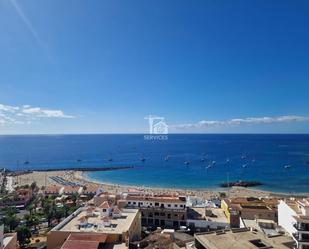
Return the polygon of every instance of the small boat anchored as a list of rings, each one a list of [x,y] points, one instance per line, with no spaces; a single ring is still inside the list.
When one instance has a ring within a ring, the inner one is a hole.
[[[288,169],[291,168],[291,165],[286,165],[285,164],[284,169]]]

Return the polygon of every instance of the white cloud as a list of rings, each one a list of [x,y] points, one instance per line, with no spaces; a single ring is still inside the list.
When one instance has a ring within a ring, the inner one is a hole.
[[[6,105],[0,104],[0,111],[3,112],[15,112],[20,109],[18,108],[20,107]]]
[[[60,118],[64,119],[65,118],[75,118],[75,116],[65,114],[62,110],[46,109],[39,107],[31,107],[30,105],[16,106],[12,106],[0,104],[0,123],[1,125],[8,124],[29,124],[31,121],[35,119]]]
[[[309,121],[309,116],[308,116],[286,115],[285,116],[269,117],[254,117],[242,118],[238,118],[227,120],[219,121],[221,120],[203,120],[196,123],[192,123],[173,125],[169,127],[182,130],[183,129],[189,130],[187,129],[204,129],[213,127],[224,126],[235,126],[253,124],[263,124],[278,123],[299,122]]]
[[[22,111],[23,114],[27,114],[36,116],[37,117],[57,118],[73,118],[75,117],[71,115],[67,115],[61,110],[57,110],[43,109],[39,107],[30,107],[28,108],[24,108]]]

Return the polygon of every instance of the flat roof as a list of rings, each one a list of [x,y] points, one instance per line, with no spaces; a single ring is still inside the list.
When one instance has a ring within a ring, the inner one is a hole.
[[[229,249],[248,249],[267,248],[284,249],[293,248],[294,241],[290,238],[285,236],[277,236],[269,238],[265,236],[260,232],[253,232],[246,229],[239,229],[234,231],[230,230],[221,233],[217,232],[198,234],[195,235],[195,238],[207,248],[210,249],[226,249],[227,244],[229,245]]]
[[[100,226],[99,228],[94,226],[98,224],[102,224],[102,218],[99,212],[94,212],[95,215],[87,218],[88,225],[84,228],[79,228],[80,222],[83,217],[87,216],[87,211],[83,210],[70,220],[66,221],[66,223],[64,219],[62,226],[58,230],[58,231],[81,232],[94,232],[110,234],[121,234],[129,230],[135,218],[138,213],[138,209],[121,209],[122,217],[120,218],[116,218],[110,219],[111,226],[106,227]]]
[[[225,223],[228,222],[228,221],[222,209],[220,208],[206,207],[193,207],[189,209],[189,215],[188,213],[189,219],[195,219],[213,221]],[[206,216],[206,210],[210,210],[211,211],[213,215],[211,216]]]

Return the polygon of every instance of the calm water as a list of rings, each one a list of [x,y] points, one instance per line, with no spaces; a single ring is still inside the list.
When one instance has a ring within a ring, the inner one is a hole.
[[[51,136],[0,136],[0,167],[6,167],[12,169],[39,169],[69,167],[119,166],[134,165],[134,169],[105,172],[92,172],[87,174],[94,179],[113,183],[151,186],[197,188],[216,188],[220,182],[226,181],[228,176],[230,180],[260,180],[263,184],[262,189],[284,192],[309,192],[309,135],[169,135],[168,141],[145,141],[143,135],[55,135]],[[213,167],[206,169],[212,160],[217,162]],[[284,165],[291,165],[290,169],[284,169]],[[169,161],[163,160],[168,155],[170,155]],[[190,165],[185,165],[183,161],[189,161]],[[145,162],[141,162],[140,158],[146,158]],[[24,161],[31,162],[26,165]],[[229,157],[230,163],[226,162]],[[76,161],[81,158],[81,162]],[[113,161],[109,162],[110,157]]]

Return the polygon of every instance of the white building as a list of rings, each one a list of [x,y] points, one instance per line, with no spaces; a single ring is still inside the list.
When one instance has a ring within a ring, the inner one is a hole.
[[[292,236],[296,243],[298,249],[309,249],[309,199],[305,199],[301,200],[292,200],[280,201],[278,208],[278,225],[285,229],[288,234]]]
[[[139,193],[138,195],[134,195],[126,194],[124,198],[125,205],[130,208],[137,208],[141,210],[142,220],[142,224],[145,226],[150,226],[157,227],[159,226],[167,228],[178,228],[181,226],[186,226],[187,215],[186,198],[185,196],[181,196],[170,194],[162,194],[158,195],[148,194]]]

